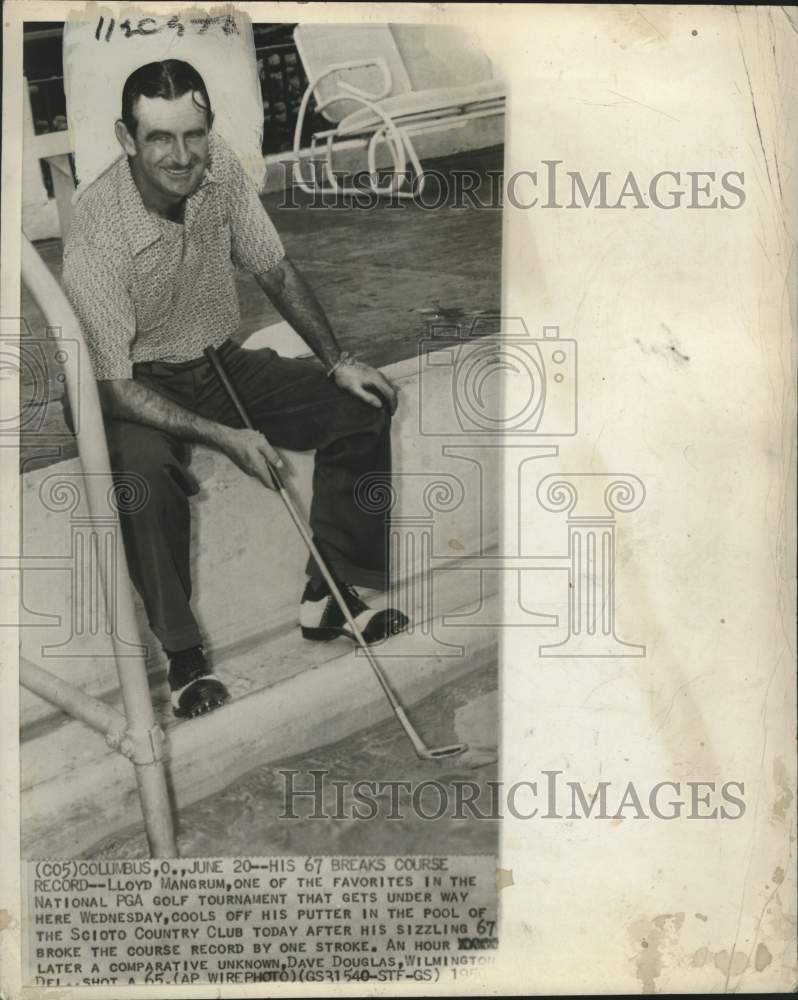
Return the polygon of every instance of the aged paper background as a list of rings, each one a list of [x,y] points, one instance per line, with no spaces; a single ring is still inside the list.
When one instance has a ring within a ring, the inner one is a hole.
[[[604,779],[621,788],[634,781],[643,800],[657,782],[742,782],[746,812],[736,819],[624,819],[504,818],[502,841],[501,948],[497,971],[473,982],[473,990],[533,993],[785,990],[796,987],[795,870],[795,671],[794,637],[796,88],[798,27],[793,11],[784,8],[393,5],[246,5],[253,19],[441,20],[472,25],[511,85],[506,172],[543,171],[542,160],[559,160],[591,182],[597,171],[611,171],[614,186],[632,170],[644,186],[658,171],[743,171],[745,203],[737,209],[623,209],[505,208],[504,309],[534,330],[551,323],[579,344],[580,433],[560,448],[557,473],[636,476],[646,489],[640,508],[617,516],[616,585],[617,636],[646,646],[645,657],[544,657],[527,630],[506,629],[503,639],[503,779],[541,782],[544,769],[589,787]],[[17,840],[16,689],[13,629],[2,631],[3,878],[0,917],[0,960],[11,997],[19,951]],[[5,5],[3,315],[13,315],[18,301],[19,147],[12,140],[21,91],[19,5]],[[545,513],[536,495],[537,474],[519,480],[508,459],[507,531],[518,523],[524,553],[547,554],[567,547],[565,523]],[[13,449],[3,448],[4,553],[13,552],[16,469]],[[30,3],[23,16],[62,19],[68,5]],[[14,385],[2,382],[3,414],[14,413]],[[517,592],[510,573],[506,601],[512,607]],[[16,602],[11,581],[5,580],[4,599]]]
[[[584,8],[527,12],[534,25],[512,56],[513,99],[507,172],[522,169],[537,157],[648,177],[660,170],[743,170],[747,201],[739,211],[534,211],[510,214],[504,278],[508,313],[543,314],[579,341],[582,433],[561,466],[580,472],[624,472],[639,475],[648,493],[639,511],[618,517],[617,612],[620,637],[649,646],[645,659],[540,661],[510,635],[506,644],[504,719],[506,781],[536,766],[650,786],[660,780],[744,780],[748,811],[737,822],[630,820],[588,829],[585,821],[504,822],[504,867],[512,869],[515,886],[503,893],[504,934],[530,955],[528,983],[536,990],[698,991],[785,989],[795,985],[794,558],[795,188],[795,26],[782,8]],[[523,517],[535,534],[536,505],[528,503]]]

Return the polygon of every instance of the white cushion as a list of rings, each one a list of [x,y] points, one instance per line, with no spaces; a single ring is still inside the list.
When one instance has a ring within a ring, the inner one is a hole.
[[[390,97],[379,103],[379,107],[391,118],[395,120],[409,116],[438,112],[448,114],[474,105],[502,100],[505,96],[503,85],[494,79],[463,87],[448,87],[402,94]],[[342,120],[337,131],[338,136],[351,135],[374,128],[382,123],[382,119],[369,108],[361,108]]]
[[[327,24],[299,24],[294,31],[294,38],[303,67],[309,80],[316,78],[332,65],[361,60],[383,59],[391,78],[390,96],[412,91],[412,85],[389,27],[385,24]],[[336,123],[361,106],[342,92],[338,85],[343,81],[368,93],[380,93],[386,83],[381,69],[373,66],[341,70],[330,74],[320,81],[314,91],[314,100],[323,102],[335,95],[342,95],[325,108],[322,114],[329,122]]]

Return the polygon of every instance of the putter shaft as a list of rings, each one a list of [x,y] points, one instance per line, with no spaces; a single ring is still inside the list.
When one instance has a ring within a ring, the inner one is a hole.
[[[365,655],[403,729],[410,740],[418,756],[424,759],[438,759],[462,753],[466,748],[465,744],[434,749],[428,748],[413,727],[387,677],[375,657],[350,611],[333,576],[313,539],[310,531],[295,506],[278,472],[267,459],[267,465],[277,491],[311,555],[315,561],[343,615]],[[254,426],[215,349],[210,347],[205,350],[205,354],[228,394],[242,421],[247,428],[254,430]]]

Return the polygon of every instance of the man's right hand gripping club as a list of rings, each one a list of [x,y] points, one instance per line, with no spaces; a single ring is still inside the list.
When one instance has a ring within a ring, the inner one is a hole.
[[[242,471],[260,480],[269,489],[277,489],[277,485],[269,469],[269,464],[278,470],[282,469],[284,464],[279,454],[269,443],[264,434],[256,430],[246,429],[224,428],[219,443],[220,448]]]

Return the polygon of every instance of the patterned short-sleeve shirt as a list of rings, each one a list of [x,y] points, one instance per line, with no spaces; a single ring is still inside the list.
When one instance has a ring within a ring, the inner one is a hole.
[[[124,156],[86,190],[76,208],[64,253],[63,279],[66,293],[82,325],[97,380],[130,378],[136,362],[158,360],[172,362],[194,360],[209,346],[217,347],[234,333],[241,319],[234,275],[235,267],[256,274],[268,271],[286,255],[280,237],[262,205],[255,186],[223,139],[211,132],[209,165],[197,190],[186,200],[183,224],[170,222],[147,211]]]

